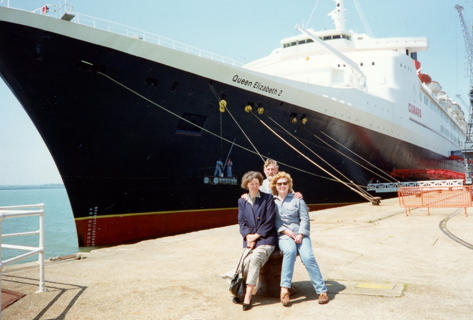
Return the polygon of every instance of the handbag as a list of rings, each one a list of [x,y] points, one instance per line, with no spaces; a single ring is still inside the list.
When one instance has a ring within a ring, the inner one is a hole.
[[[240,260],[237,266],[234,274],[230,282],[230,285],[229,290],[232,295],[236,297],[241,299],[244,297],[246,286],[246,284],[243,278],[243,262],[246,257],[253,251],[251,250],[246,249],[242,254],[240,258]]]

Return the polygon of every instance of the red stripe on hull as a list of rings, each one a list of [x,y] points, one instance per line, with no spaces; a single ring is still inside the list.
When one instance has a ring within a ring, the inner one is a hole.
[[[78,237],[79,247],[104,246],[136,242],[142,240],[184,233],[199,230],[212,228],[234,224],[238,222],[237,213],[237,209],[220,210],[196,211],[157,214],[118,216],[93,218],[75,221]]]
[[[183,212],[121,216],[102,217],[79,220],[75,220],[79,244],[79,247],[107,246],[120,244],[137,242],[145,239],[149,239],[206,229],[230,225],[238,223],[237,208],[224,210],[193,211]],[[352,203],[328,203],[326,204],[318,204],[308,205],[311,211],[318,210],[351,204]]]

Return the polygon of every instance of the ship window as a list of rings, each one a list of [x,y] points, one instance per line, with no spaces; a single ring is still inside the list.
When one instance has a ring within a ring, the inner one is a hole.
[[[297,45],[297,42],[291,42],[290,46],[294,46]]]
[[[284,43],[283,46],[283,48],[289,47],[289,44],[288,43]]]
[[[312,39],[307,39],[306,41],[307,43],[314,42]]]
[[[202,134],[202,131],[198,126],[202,127],[204,124],[207,117],[203,115],[198,114],[186,113],[185,113],[181,116],[188,121],[181,119],[179,122],[176,129],[176,134],[188,135],[199,136]]]
[[[323,40],[328,40],[332,39],[332,36],[325,36],[324,35]]]
[[[297,44],[300,45],[298,44],[302,44],[306,43],[306,40],[300,40],[300,42],[299,40]]]
[[[334,34],[333,39],[340,39],[341,36],[339,35],[335,35]]]
[[[373,67],[375,64],[375,62],[372,62]]]
[[[361,61],[360,66],[363,66],[363,62],[362,63]]]

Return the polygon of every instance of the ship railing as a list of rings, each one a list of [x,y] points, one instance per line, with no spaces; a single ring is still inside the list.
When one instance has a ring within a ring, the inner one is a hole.
[[[123,24],[100,18],[94,17],[81,13],[75,13],[75,17],[73,21],[79,24],[86,25],[98,29],[123,35],[166,47],[191,54],[227,64],[238,66],[244,65],[235,59],[226,57],[194,46],[159,35],[145,31],[141,29],[128,26]]]
[[[445,188],[457,186],[463,186],[463,179],[447,179],[443,180],[435,180],[413,181],[402,182],[386,183],[371,183],[367,185],[367,191],[370,191],[378,193],[389,193],[396,192],[400,189],[398,188],[407,187],[442,188],[443,187]]]
[[[11,206],[6,206],[0,207],[0,288],[1,290],[1,276],[3,268],[5,265],[13,263],[31,256],[38,254],[39,274],[39,289],[37,292],[45,292],[44,281],[44,206],[43,202],[38,204]],[[9,219],[27,217],[30,216],[39,216],[39,229],[35,231],[31,231],[3,234],[2,231],[2,224],[4,220]],[[3,243],[3,239],[21,236],[29,236],[32,235],[39,235],[38,247]],[[9,249],[25,251],[27,252],[2,261],[1,252],[4,249]],[[0,320],[1,318],[1,310],[0,312]]]
[[[141,29],[105,19],[96,17],[73,11],[73,7],[69,4],[63,3],[60,5],[48,4],[30,11],[37,14],[53,17],[60,19],[66,12],[74,16],[71,22],[114,33],[141,40],[169,48],[195,55],[201,57],[231,65],[242,67],[243,63],[233,58],[226,57],[222,55],[206,50],[163,36],[145,31]],[[0,0],[0,5],[11,7],[10,1],[5,0]],[[46,5],[47,9],[44,8]]]

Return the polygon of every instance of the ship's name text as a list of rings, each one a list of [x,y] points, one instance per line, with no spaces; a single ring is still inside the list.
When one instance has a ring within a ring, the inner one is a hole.
[[[421,113],[421,109],[410,103],[408,103],[408,108],[409,112],[419,117],[420,118],[422,117]]]
[[[273,87],[269,86],[257,81],[252,81],[241,77],[237,74],[235,74],[232,79],[232,81],[238,84],[249,87],[278,96],[281,96],[283,92],[284,91]]]

